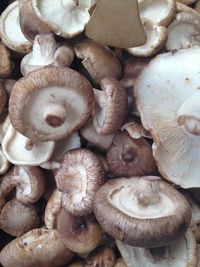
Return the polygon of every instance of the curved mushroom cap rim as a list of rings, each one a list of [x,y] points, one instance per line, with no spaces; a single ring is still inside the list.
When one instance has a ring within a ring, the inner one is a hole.
[[[190,223],[191,217],[191,210],[189,205],[185,198],[177,191],[174,188],[163,181],[158,182],[163,186],[165,191],[169,192],[173,199],[176,204],[175,214],[159,218],[148,218],[142,219],[128,216],[122,212],[110,203],[109,199],[109,195],[113,190],[114,187],[119,188],[122,184],[131,183],[131,180],[140,179],[142,178],[135,177],[130,179],[122,178],[109,181],[100,188],[96,194],[94,202],[94,212],[96,216],[97,220],[102,226],[109,234],[117,239],[134,246],[143,247],[157,247],[168,244],[184,233],[185,233]],[[161,231],[161,229],[165,229],[165,231]],[[177,213],[179,214],[177,217]]]
[[[15,85],[10,96],[9,111],[11,122],[17,131],[34,141],[43,141],[58,140],[66,137],[81,127],[89,117],[92,111],[94,104],[94,94],[90,83],[80,74],[72,69],[59,67],[46,67],[32,72],[25,77],[20,79]],[[51,112],[50,105],[54,105],[56,109],[64,108],[66,113],[66,117],[62,125],[57,127],[52,127],[45,122],[45,112]],[[68,114],[68,108],[70,111],[70,117]],[[33,105],[27,104],[32,102]],[[40,94],[44,96],[40,98]],[[25,102],[25,105],[20,104]],[[48,99],[46,96],[47,93]]]

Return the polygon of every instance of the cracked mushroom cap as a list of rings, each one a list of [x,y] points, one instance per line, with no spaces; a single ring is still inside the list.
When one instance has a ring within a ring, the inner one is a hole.
[[[92,206],[95,193],[104,182],[104,168],[100,158],[92,152],[86,149],[77,149],[68,152],[64,157],[62,162],[62,166],[58,170],[55,177],[57,185],[58,190],[62,192],[62,205],[66,211],[74,215],[82,216],[83,215],[89,214],[93,211]]]
[[[23,34],[20,27],[19,20],[19,10],[18,1],[15,1],[7,7],[1,15],[0,20],[0,35],[3,43],[10,49],[23,54],[30,52],[32,45],[32,43],[28,41],[24,35]]]
[[[163,181],[159,177],[151,176],[146,176],[144,177],[122,178],[110,180],[101,187],[95,195],[94,205],[94,212],[97,220],[106,232],[107,232],[113,237],[130,245],[138,247],[157,247],[166,245],[175,240],[186,232],[191,220],[191,210],[189,204],[183,195],[170,185]]]
[[[13,61],[12,63],[10,52],[5,45],[1,42],[0,43],[0,59],[1,57],[0,64],[0,78],[6,78],[10,76],[12,72],[14,65]]]
[[[166,27],[162,26],[154,25],[151,21],[147,19],[143,19],[142,22],[147,36],[147,40],[145,44],[143,46],[127,48],[126,50],[132,55],[142,57],[147,57],[155,55],[156,53],[164,47],[167,40],[167,32]]]
[[[54,150],[55,145],[55,141],[43,142],[38,142],[33,144],[29,139],[22,135],[13,128],[11,124],[9,124],[9,125],[2,142],[2,149],[4,154],[8,161],[12,163],[12,164],[21,165],[37,166],[49,160]]]
[[[139,7],[140,15],[142,19],[144,18],[151,21],[154,25],[165,26],[167,26],[175,16],[176,12],[176,1],[174,0],[139,0]]]
[[[64,0],[66,1],[60,0],[55,1],[49,0],[32,0],[32,5],[36,14],[39,18],[41,20],[49,27],[49,29],[62,37],[67,38],[71,38],[75,36],[84,31],[85,26],[88,22],[90,18],[89,9],[93,6],[93,1],[89,0]]]
[[[153,150],[155,159],[160,172],[164,178],[184,188],[200,187],[199,172],[199,154],[200,142],[199,138],[200,132],[199,112],[200,94],[199,90],[200,78],[199,72],[200,64],[198,59],[200,55],[200,47],[194,47],[186,49],[182,49],[176,52],[166,53],[158,56],[150,62],[150,63],[143,71],[136,82],[135,89],[135,94],[137,101],[137,105],[140,112],[143,126],[150,131],[154,141]]]
[[[9,107],[9,112],[11,123],[18,132],[36,142],[43,141],[59,140],[68,136],[80,128],[88,119],[93,109],[95,101],[93,90],[89,82],[81,75],[77,72],[69,68],[53,67],[47,67],[42,69],[37,70],[22,78],[15,84],[10,96]]]
[[[168,33],[168,37],[166,45],[166,49],[169,50],[173,50],[177,49],[188,48],[196,45],[200,45],[200,16],[199,14],[195,14],[191,12],[181,12],[176,15],[176,17],[168,27],[167,29]]]
[[[92,121],[95,129],[98,134],[102,135],[110,135],[115,133],[123,124],[127,113],[128,107],[128,100],[127,96],[126,91],[119,81],[115,79],[111,78],[105,78],[101,80],[100,86],[102,90],[93,89],[94,91],[96,103],[94,111],[92,113]]]
[[[35,206],[30,204],[26,205],[21,203],[15,199],[8,201],[4,206],[1,212],[0,217],[0,229],[1,229],[10,235],[13,236],[17,237],[22,235],[31,230],[38,227],[40,223],[40,219],[36,212],[36,208]]]
[[[148,175],[153,174],[156,170],[156,165],[152,153],[152,149],[150,144],[143,138],[135,139],[131,138],[129,134],[125,132],[118,132],[115,136],[110,147],[107,152],[107,161],[112,172],[114,174],[119,177],[122,176],[126,177],[139,176]]]
[[[24,2],[20,8],[19,18],[20,24],[21,29],[26,38],[32,42],[33,42],[36,35],[41,34],[49,33],[50,31],[47,25],[43,23],[36,14],[33,8],[31,0],[28,0]]]
[[[44,176],[40,168],[31,166],[15,166],[14,169],[14,173],[11,178],[11,183],[13,183],[16,187],[16,196],[17,200],[25,204],[34,203],[38,201],[39,199],[43,194],[45,190],[45,181]]]
[[[107,47],[101,45],[89,39],[85,39],[80,42],[79,42],[74,45],[74,49],[75,53],[78,58],[82,59],[82,64],[94,81],[98,84],[100,83],[103,78],[110,77],[117,79],[121,78],[122,72],[122,68],[120,63],[116,55]]]
[[[102,231],[101,228],[98,223],[94,221],[90,221],[89,217],[86,216],[82,217],[78,216],[74,216],[68,213],[63,209],[59,212],[59,213],[57,217],[56,228],[61,235],[63,241],[68,248],[72,251],[76,253],[82,254],[86,254],[90,252],[96,248],[99,244],[101,240],[101,235]]]
[[[15,239],[3,248],[3,249],[0,253],[0,261],[4,267],[31,267],[35,266],[46,267],[58,267],[62,266],[70,261],[73,257],[74,253],[69,250],[64,244],[59,234],[56,230],[50,230],[39,228],[32,230],[22,236]]]
[[[197,261],[197,248],[195,240],[193,234],[189,228],[185,235],[176,240],[170,244],[166,246],[155,248],[151,248],[147,249],[134,247],[123,243],[119,241],[116,241],[119,250],[125,262],[128,267],[133,267],[133,262],[135,267],[157,267],[155,266],[164,267],[174,266],[179,267],[196,267]]]

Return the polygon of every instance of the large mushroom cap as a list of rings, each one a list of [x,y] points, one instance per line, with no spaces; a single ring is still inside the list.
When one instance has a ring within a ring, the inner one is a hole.
[[[62,199],[62,204],[67,212],[79,216],[89,214],[92,212],[92,207],[94,196],[96,192],[102,184],[104,180],[104,169],[101,160],[92,152],[86,149],[77,149],[68,152],[64,157],[61,167],[56,174],[56,180],[57,186],[59,191],[63,192]]]
[[[0,20],[0,32],[1,38],[4,44],[11,49],[17,52],[22,53],[26,53],[30,51],[32,46],[31,42],[29,42],[23,34],[20,27],[19,18],[19,10],[18,1],[14,1],[13,3],[8,6],[2,14]]]
[[[134,262],[134,267],[167,267],[171,266],[175,267],[196,267],[197,261],[197,252],[196,243],[193,235],[191,231],[192,230],[188,230],[185,235],[176,240],[170,244],[166,246],[157,248],[149,249],[139,248],[130,246],[119,241],[116,242],[122,256],[125,262],[128,267],[132,267]]]
[[[105,230],[112,236],[119,240],[131,245],[141,247],[156,247],[168,244],[176,239],[186,232],[191,220],[191,210],[189,204],[183,195],[182,195],[171,186],[163,181],[159,177],[149,176],[144,177],[135,177],[128,179],[122,178],[109,181],[101,187],[95,195],[94,206],[94,212],[98,221]]]
[[[194,48],[183,49],[176,52],[168,53],[157,56],[143,71],[136,83],[135,88],[135,95],[137,99],[137,105],[140,112],[143,125],[146,129],[150,131],[155,143],[153,147],[154,151],[154,156],[157,162],[158,167],[163,176],[174,183],[179,185],[184,188],[200,187],[199,170],[200,152],[200,139],[199,134],[200,124],[199,119],[200,95],[199,91],[200,77],[199,73],[200,65],[199,61],[200,51],[200,47],[192,47]]]
[[[40,141],[58,140],[70,135],[82,126],[88,119],[92,111],[94,104],[94,94],[90,83],[81,75],[72,69],[66,68],[59,68],[50,67],[32,72],[24,78],[20,79],[15,85],[10,96],[9,109],[9,113],[12,125],[22,134],[35,141],[42,140]]]
[[[55,1],[49,0],[32,0],[32,4],[36,14],[48,27],[58,35],[66,38],[70,38],[77,35],[83,31],[86,23],[89,21],[90,17],[89,10],[93,3],[93,1],[89,0],[59,0]]]

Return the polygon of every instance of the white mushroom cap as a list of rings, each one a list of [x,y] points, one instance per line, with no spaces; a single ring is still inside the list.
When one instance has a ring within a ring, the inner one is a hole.
[[[171,50],[183,48],[188,48],[196,45],[200,45],[200,16],[195,14],[191,12],[181,12],[176,15],[176,17],[168,27],[167,29],[168,33],[168,37],[166,45],[166,50]]]
[[[139,0],[139,7],[140,15],[141,17],[149,20],[155,25],[165,26],[168,25],[171,20],[175,17],[176,11],[176,1],[174,0]]]
[[[91,0],[58,0],[54,1],[50,0],[32,0],[32,4],[37,16],[54,32],[59,35],[65,38],[70,38],[77,35],[83,31],[85,26],[88,22],[90,18],[89,10],[92,5],[93,4]]]
[[[128,267],[143,267],[167,267],[171,266],[176,267],[196,267],[197,261],[197,253],[196,242],[192,233],[189,229],[186,234],[177,240],[166,246],[158,248],[150,249],[139,248],[130,246],[119,241],[116,242],[119,250],[125,262]]]
[[[19,11],[18,2],[16,1],[9,5],[1,15],[0,20],[0,33],[2,41],[6,46],[15,51],[21,53],[27,53],[31,50],[32,44],[26,38],[23,34],[20,27],[19,20]]]
[[[143,23],[144,29],[147,35],[147,39],[146,43],[142,46],[130,48],[126,49],[129,53],[135,56],[146,57],[151,56],[155,54],[161,49],[165,46],[165,43],[167,39],[167,32],[165,27],[161,26],[154,25],[150,20],[144,19],[143,18]]]
[[[80,148],[81,146],[81,141],[78,132],[76,132],[70,135],[70,136],[63,139],[59,140],[55,142],[55,148],[51,157],[49,161],[42,164],[42,165],[39,166],[46,169],[56,169],[60,168],[61,164],[60,162],[64,156],[68,151],[73,149]]]
[[[155,143],[153,146],[154,154],[160,173],[168,180],[185,188],[200,187],[200,182],[199,175],[200,167],[199,162],[200,158],[199,119],[199,114],[200,98],[199,94],[200,74],[199,75],[200,63],[199,59],[200,53],[200,47],[193,47],[186,49],[182,49],[176,52],[168,53],[157,56],[142,72],[135,85],[135,93],[138,108],[141,114],[142,123],[145,128],[150,131]]]
[[[10,164],[6,157],[5,156],[1,148],[0,149],[0,175],[4,174],[5,173],[6,173],[10,166]]]
[[[34,144],[32,149],[27,151],[26,147],[28,138],[25,137],[19,133],[13,128],[11,124],[10,124],[2,142],[2,146],[3,152],[9,162],[10,162],[17,165],[28,165],[37,166],[49,160],[53,152],[55,146],[55,142],[53,141],[43,142],[39,142]]]

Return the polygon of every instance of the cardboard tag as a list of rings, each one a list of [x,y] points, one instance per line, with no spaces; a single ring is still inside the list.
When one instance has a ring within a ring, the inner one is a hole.
[[[99,43],[119,48],[124,48],[135,47],[143,45],[146,41],[146,35],[141,23],[139,15],[138,3],[137,0],[98,0],[95,9],[89,22],[86,26],[85,30],[85,34],[90,38]]]

